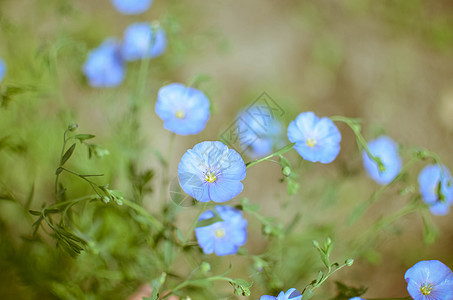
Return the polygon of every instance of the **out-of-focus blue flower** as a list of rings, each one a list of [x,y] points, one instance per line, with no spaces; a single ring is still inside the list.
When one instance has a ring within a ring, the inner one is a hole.
[[[244,219],[240,210],[234,208],[229,206],[216,206],[215,210],[222,219],[223,221],[214,223],[207,226],[195,228],[195,233],[199,244],[205,254],[209,254],[214,253],[219,256],[228,255],[237,253],[238,249],[246,243],[247,235],[246,226],[247,228],[247,220]],[[215,216],[214,211],[209,210],[200,215],[199,221],[211,218]]]
[[[221,142],[217,141],[206,141],[195,145],[193,149],[189,149],[182,157],[178,167],[179,183],[183,190],[188,194],[199,201],[203,202],[207,202],[211,200],[215,202],[224,202],[231,199],[239,194],[243,189],[243,184],[240,182],[246,177],[246,166],[241,156],[234,150],[229,148]]]
[[[450,205],[453,203],[453,181],[450,172],[446,166],[434,164],[425,167],[419,174],[418,178],[419,190],[424,202],[430,205],[429,209],[433,215],[444,215],[448,214]]]
[[[402,163],[401,159],[398,153],[398,146],[390,137],[386,136],[381,136],[374,140],[373,140],[368,143],[368,147],[371,153],[375,156],[380,158],[385,170],[380,171],[377,163],[371,159],[365,151],[363,151],[362,158],[365,169],[370,177],[378,183],[382,185],[390,183],[399,173],[401,171]]]
[[[265,295],[260,298],[259,300],[301,300],[302,296],[301,293],[294,288],[290,288],[285,294],[282,290],[277,297]]]
[[[426,261],[420,261],[406,271],[404,277],[408,285],[407,289],[412,298],[416,300],[453,300],[453,272],[444,264],[437,260],[430,260]]]
[[[333,121],[326,117],[320,118],[316,116],[313,112],[305,112],[298,115],[295,120],[290,123],[287,132],[288,138],[292,143],[296,143],[294,149],[306,160],[313,162],[330,163],[336,158],[340,151],[340,147],[341,135],[338,129],[333,122]]]
[[[365,300],[363,298],[357,297],[353,297],[355,298],[351,298],[348,300]]]
[[[132,14],[139,14],[144,12],[149,9],[152,3],[152,0],[111,0],[114,6],[120,13],[129,15]]]
[[[275,149],[283,146],[282,136],[283,128],[280,122],[274,116],[263,110],[259,107],[253,106],[241,112],[236,120],[236,124],[238,132],[238,136],[241,148],[252,158],[260,158],[271,154]]]
[[[6,70],[6,66],[3,60],[0,57],[0,82],[1,82],[5,74]]]
[[[158,26],[154,27],[149,23],[134,23],[127,28],[124,33],[124,37],[122,47],[121,49],[123,58],[128,61],[131,61],[141,59],[148,57],[152,58],[161,55],[165,51],[167,43],[166,35],[163,29]]]
[[[119,42],[116,40],[111,38],[106,40],[98,47],[90,51],[82,69],[87,78],[90,85],[94,87],[111,87],[119,85],[123,81],[125,74],[125,70],[124,63],[121,57],[119,49]]]
[[[164,127],[168,130],[181,135],[196,134],[203,130],[210,116],[209,106],[210,107],[209,101],[203,92],[191,87],[186,87],[182,84],[178,83],[173,83],[160,88],[155,108],[156,113],[164,122]]]

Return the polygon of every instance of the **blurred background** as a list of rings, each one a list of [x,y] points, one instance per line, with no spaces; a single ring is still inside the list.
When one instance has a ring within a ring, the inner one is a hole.
[[[110,151],[108,156],[89,160],[81,145],[71,160],[71,166],[83,173],[103,173],[105,177],[99,180],[127,193],[131,191],[130,169],[132,160],[140,171],[152,169],[155,174],[149,186],[155,191],[144,198],[144,206],[157,214],[168,199],[168,186],[161,184],[163,177],[176,178],[178,162],[185,151],[201,141],[216,140],[233,123],[239,111],[249,105],[265,91],[283,110],[281,121],[284,128],[301,112],[312,111],[319,116],[339,115],[363,119],[363,132],[367,141],[385,133],[400,143],[404,162],[408,160],[411,146],[426,148],[437,153],[448,167],[452,168],[453,130],[453,3],[447,0],[429,1],[384,0],[304,1],[155,1],[147,13],[131,16],[121,15],[108,0],[87,1],[49,0],[0,0],[0,55],[8,68],[1,84],[2,94],[0,113],[0,195],[13,195],[18,199],[27,199],[33,189],[32,210],[53,202],[55,170],[58,164],[64,130],[70,123],[78,123],[80,133],[96,134],[95,143]],[[403,189],[413,194],[417,192],[417,173],[429,162],[412,165],[404,179],[385,191],[377,203],[353,226],[345,224],[349,213],[379,188],[364,172],[354,136],[347,126],[338,125],[343,137],[341,154],[331,165],[306,163],[293,151],[286,156],[298,168],[300,188],[296,196],[287,196],[279,165],[264,162],[249,169],[242,194],[231,202],[236,205],[242,196],[261,206],[260,213],[289,224],[295,212],[301,216],[295,234],[285,240],[285,262],[278,265],[279,278],[273,278],[274,290],[301,289],[313,279],[322,265],[312,247],[311,240],[332,237],[335,247],[332,256],[340,262],[350,257],[357,259],[352,267],[341,271],[320,290],[315,299],[326,299],[335,295],[335,279],[355,287],[368,286],[367,298],[407,297],[404,271],[420,260],[437,259],[452,267],[453,230],[451,216],[422,218],[420,214],[404,216],[359,248],[352,246],[351,239],[380,217],[390,214],[407,204],[409,196],[400,194]],[[48,254],[56,247],[50,239],[47,246],[24,250],[24,236],[31,236],[33,219],[10,201],[1,201],[0,221],[3,238],[0,290],[5,299],[38,299],[49,295],[35,287],[38,276],[49,277],[65,286],[78,285],[77,275],[92,272],[91,260],[74,263],[67,258],[59,258],[67,273],[51,272],[49,266],[57,264]],[[163,55],[150,61],[144,92],[138,101],[140,109],[132,115],[129,110],[130,98],[137,85],[140,62],[128,63],[125,81],[119,87],[98,89],[88,85],[81,69],[89,50],[99,46],[106,37],[121,38],[126,27],[133,22],[159,21],[168,35],[168,47]],[[158,88],[172,82],[190,83],[201,76],[208,79],[197,86],[211,100],[212,114],[205,130],[195,136],[174,136],[173,151],[168,151],[172,137],[154,111]],[[261,235],[260,223],[250,217],[247,249],[250,254],[259,254],[275,246]],[[108,291],[121,290],[119,294],[104,292],[114,299],[127,295],[140,285],[136,278],[127,286],[122,269],[116,274],[108,273],[103,280],[115,282]],[[234,268],[233,273],[248,279],[249,260],[244,257],[226,257],[220,264],[214,256],[205,259],[225,270],[232,261]],[[199,208],[188,207],[178,211],[177,226],[186,232]],[[88,194],[90,189],[82,182],[65,177],[72,197]],[[256,298],[269,290],[258,278],[252,296]],[[61,299],[67,291],[54,285],[52,295]],[[85,283],[81,289],[95,291],[101,284]],[[129,231],[127,227],[115,234],[119,240]],[[222,283],[218,288],[227,295],[231,288]],[[160,164],[160,158],[168,155],[168,168]],[[23,258],[31,254],[40,259]],[[148,274],[134,269],[133,274]],[[86,262],[85,271],[79,265]]]

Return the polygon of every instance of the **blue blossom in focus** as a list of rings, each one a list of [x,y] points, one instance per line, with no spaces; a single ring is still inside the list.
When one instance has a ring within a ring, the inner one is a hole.
[[[252,158],[259,158],[264,157],[272,153],[275,149],[283,146],[282,136],[283,128],[280,122],[273,116],[268,113],[262,111],[259,107],[254,106],[241,112],[236,120],[239,140],[241,148]]]
[[[407,283],[407,289],[412,298],[416,300],[453,300],[453,272],[444,264],[437,260],[430,260],[426,261],[420,261],[406,271],[404,277]]]
[[[303,298],[302,297],[301,293],[294,288],[290,288],[285,294],[283,291],[279,293],[279,294],[277,297],[265,295],[260,298],[259,300],[300,300]]]
[[[316,116],[313,112],[305,112],[298,115],[295,120],[290,123],[287,132],[288,138],[292,143],[296,143],[294,149],[306,160],[313,162],[330,163],[336,158],[340,151],[340,147],[341,135],[338,129],[333,122],[333,121],[326,117],[320,118]]]
[[[443,165],[433,164],[425,167],[419,174],[418,178],[419,190],[424,202],[430,205],[429,209],[433,215],[445,215],[449,213],[450,206],[453,202],[453,192],[452,177],[447,167]]]
[[[167,43],[166,35],[163,29],[158,26],[154,27],[149,23],[134,23],[127,28],[124,33],[123,43],[121,49],[123,59],[130,61],[142,59],[148,57],[153,58],[160,55],[165,51]]]
[[[123,81],[125,74],[125,69],[123,61],[120,54],[118,41],[110,38],[106,40],[98,47],[90,51],[86,60],[82,68],[83,71],[88,80],[89,84],[94,87],[113,87],[118,85]]]
[[[207,122],[210,116],[210,105],[209,101],[203,92],[191,87],[186,87],[182,84],[178,83],[173,83],[160,88],[155,108],[156,113],[164,122],[164,127],[168,130],[181,135],[197,134],[204,129]]]
[[[214,223],[207,226],[195,228],[196,237],[199,244],[205,254],[210,254],[214,253],[219,256],[228,255],[237,253],[238,249],[246,243],[247,237],[247,220],[244,219],[240,210],[234,208],[229,206],[216,206],[215,210],[223,221]],[[209,210],[200,215],[199,221],[211,218],[215,216],[214,211]]]
[[[120,13],[129,15],[134,14],[140,14],[144,12],[149,9],[152,4],[152,0],[111,0],[113,5]]]
[[[238,195],[243,189],[243,184],[240,182],[246,177],[246,166],[241,156],[234,150],[229,148],[221,142],[217,141],[206,141],[195,145],[193,149],[189,149],[182,157],[178,167],[178,175],[181,188],[188,194],[199,201],[203,202],[207,202],[211,200],[215,202],[224,202],[229,200]]]
[[[6,70],[6,66],[3,60],[0,57],[0,82],[1,82],[5,74]]]
[[[373,140],[368,143],[368,147],[371,153],[375,156],[380,158],[383,165],[385,169],[380,171],[377,163],[371,159],[365,151],[363,151],[362,156],[364,167],[370,177],[378,183],[384,185],[389,183],[400,173],[402,166],[402,161],[398,153],[398,146],[390,137],[386,136],[381,136],[374,140]]]

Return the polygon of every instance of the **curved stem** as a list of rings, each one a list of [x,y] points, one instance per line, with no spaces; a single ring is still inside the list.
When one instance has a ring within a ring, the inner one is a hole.
[[[282,155],[282,154],[287,152],[293,148],[296,143],[291,143],[293,144],[290,144],[267,156],[258,160],[253,161],[246,163],[246,167],[248,168],[263,161],[269,160],[271,157]]]

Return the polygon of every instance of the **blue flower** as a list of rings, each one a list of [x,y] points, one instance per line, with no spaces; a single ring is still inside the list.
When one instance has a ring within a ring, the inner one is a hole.
[[[292,143],[296,143],[294,149],[306,160],[313,162],[330,163],[336,158],[340,151],[340,147],[341,135],[338,129],[333,122],[333,121],[326,117],[322,118],[317,117],[313,112],[305,112],[298,115],[295,120],[290,123],[287,132],[288,138]]]
[[[275,149],[283,146],[282,135],[283,129],[281,123],[273,115],[268,113],[256,105],[241,112],[236,119],[236,124],[238,132],[238,136],[241,148],[251,157],[256,158],[260,158],[271,154]]]
[[[206,141],[195,145],[193,149],[189,149],[183,156],[179,164],[178,169],[179,183],[183,190],[188,194],[199,201],[203,202],[207,202],[211,200],[215,202],[224,202],[231,199],[239,194],[243,189],[243,184],[240,182],[246,177],[246,166],[241,156],[234,150],[229,148],[221,142],[215,141]]]
[[[424,202],[430,205],[430,210],[433,215],[446,215],[449,211],[449,207],[453,202],[453,192],[452,177],[447,167],[443,165],[441,166],[435,164],[426,166],[419,174],[418,178],[419,190]]]
[[[260,298],[259,300],[300,300],[303,298],[302,297],[301,293],[294,288],[290,288],[285,294],[282,290],[277,297],[265,295]]]
[[[6,70],[6,66],[3,60],[0,57],[0,82],[1,82],[5,74]]]
[[[353,297],[355,298],[351,298],[348,300],[365,300],[363,298],[357,297]]]
[[[203,130],[210,116],[210,112],[209,110],[210,104],[208,99],[202,92],[191,87],[186,87],[182,84],[178,83],[173,83],[160,88],[155,108],[156,113],[164,122],[164,127],[168,130],[181,135],[196,134]]]
[[[453,272],[444,264],[437,260],[430,260],[426,261],[420,261],[406,271],[404,277],[407,283],[407,289],[412,298],[416,300],[453,300]]]
[[[160,55],[166,50],[167,40],[164,30],[159,27],[154,27],[147,23],[134,23],[125,30],[123,42],[121,50],[123,59],[130,61],[141,59],[148,57],[153,58]]]
[[[372,160],[364,150],[362,156],[364,166],[369,176],[379,184],[384,185],[389,183],[400,173],[402,165],[402,161],[398,154],[398,146],[390,137],[386,136],[381,136],[374,140],[373,140],[368,143],[368,147],[371,153],[375,156],[380,158],[385,170],[380,171],[377,163]]]
[[[149,9],[152,3],[152,0],[111,0],[114,6],[120,13],[129,15],[130,14],[139,14],[144,12]]]
[[[119,44],[117,40],[113,39],[106,39],[99,47],[94,49],[89,52],[88,57],[82,68],[84,73],[88,79],[89,84],[94,87],[111,87],[119,85],[123,81],[125,74],[125,68],[119,52]]]
[[[195,228],[196,237],[199,244],[205,254],[210,254],[214,253],[219,256],[228,255],[237,253],[238,249],[246,243],[247,235],[246,226],[247,228],[247,220],[244,219],[240,210],[234,208],[229,206],[216,206],[215,210],[223,221],[214,223],[207,226]],[[211,218],[215,216],[214,211],[209,210],[200,215],[199,221]]]

